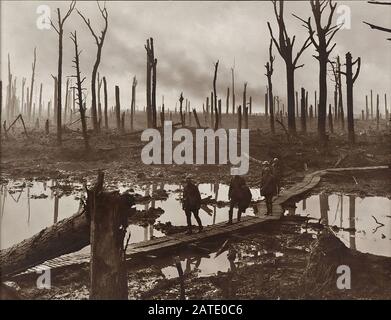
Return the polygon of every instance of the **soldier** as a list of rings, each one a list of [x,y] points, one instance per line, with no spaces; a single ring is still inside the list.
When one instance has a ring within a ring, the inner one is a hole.
[[[260,192],[265,198],[266,203],[267,211],[266,215],[271,215],[272,213],[272,199],[273,197],[276,193],[277,188],[276,187],[275,179],[272,173],[270,168],[265,168],[262,176]]]
[[[275,179],[276,187],[276,194],[278,195],[280,191],[280,187],[281,179],[282,176],[280,163],[278,158],[274,158],[272,162],[272,173]]]
[[[270,167],[270,163],[268,161],[264,161],[262,162],[261,171],[261,177],[263,177],[264,172],[265,168],[269,168]]]
[[[230,201],[229,216],[228,224],[232,224],[233,214],[233,209],[236,205],[238,208],[238,212],[237,219],[240,223],[242,213],[248,208],[251,202],[252,196],[250,190],[246,184],[245,180],[241,176],[235,175],[232,179],[229,188],[229,192],[228,197]]]
[[[183,192],[183,203],[182,207],[185,212],[187,220],[187,224],[188,228],[187,234],[192,234],[192,228],[191,217],[192,212],[198,224],[200,233],[203,229],[201,220],[199,217],[199,210],[201,206],[201,196],[197,186],[193,183],[191,175],[186,176],[186,181]]]

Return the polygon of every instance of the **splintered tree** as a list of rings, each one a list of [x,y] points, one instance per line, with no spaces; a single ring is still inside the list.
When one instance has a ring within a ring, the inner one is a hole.
[[[270,110],[269,112],[270,114],[270,126],[272,134],[276,133],[275,132],[274,119],[273,94],[272,81],[273,67],[273,63],[275,59],[275,58],[272,53],[272,42],[273,40],[270,41],[269,52],[269,62],[267,62],[265,66],[266,70],[266,75],[268,82],[268,91],[267,95],[269,99],[269,102],[268,102]],[[267,116],[267,110],[266,108],[265,113]]]
[[[219,114],[217,104],[217,90],[216,88],[217,74],[219,62],[219,59],[214,65],[214,70],[213,89],[213,102],[215,114],[215,122],[214,129],[217,130],[219,125]]]
[[[154,45],[153,38],[149,38],[151,39],[147,39],[147,43],[145,47],[147,54],[147,65],[146,86],[146,90],[147,112],[147,124],[148,128],[151,127],[156,128],[157,126],[156,98],[156,70],[157,60],[154,55]]]
[[[384,32],[391,33],[391,28],[389,28],[372,24],[367,22],[363,22],[366,24],[372,29],[382,31]],[[369,4],[382,5],[386,5],[391,6],[391,2],[379,1],[368,1]],[[387,40],[391,41],[391,38],[387,38]]]
[[[348,131],[348,138],[350,143],[354,143],[355,141],[354,127],[353,110],[353,86],[359,74],[361,65],[361,57],[357,58],[353,63],[352,60],[352,56],[349,51],[346,55],[346,72],[340,72],[345,75],[346,79],[347,101],[347,109]],[[355,64],[357,64],[357,68],[354,76],[352,69]]]
[[[77,35],[75,30],[75,32],[71,34],[71,38],[74,44],[75,50],[75,56],[73,61],[76,74],[72,77],[76,78],[76,93],[77,103],[79,107],[80,117],[81,122],[82,126],[82,132],[86,151],[90,150],[87,131],[87,127],[85,114],[85,110],[83,100],[83,90],[82,85],[85,79],[85,77],[81,80],[80,67],[80,53],[81,53],[78,49]]]
[[[318,56],[314,56],[319,62],[319,93],[318,116],[318,133],[319,137],[322,142],[326,142],[326,124],[327,102],[327,65],[329,61],[329,56],[336,44],[335,43],[330,47],[331,42],[337,31],[340,29],[341,25],[336,25],[332,26],[332,20],[337,4],[333,4],[331,0],[324,1],[316,0],[311,0],[310,3],[313,16],[315,21],[316,33],[318,40],[317,42],[314,37],[315,32],[313,29],[310,16],[307,21],[295,16],[303,22],[309,33],[312,44],[315,46]],[[329,14],[324,25],[322,25],[322,16],[328,6],[329,8]]]
[[[108,128],[108,103],[107,88],[107,84],[106,77],[103,77],[104,96],[104,124],[106,131]]]
[[[61,125],[62,121],[61,122],[62,106],[62,70],[63,48],[63,28],[64,24],[67,19],[71,14],[76,5],[76,1],[72,1],[68,10],[64,17],[61,17],[60,9],[57,7],[57,27],[51,20],[51,25],[58,35],[58,63],[57,86],[57,143],[60,145],[62,142],[62,129]],[[31,85],[31,89],[30,94],[32,98],[33,85]],[[30,105],[32,99],[30,97]]]
[[[344,130],[345,128],[344,114],[343,105],[342,86],[341,75],[341,67],[340,58],[341,57],[337,56],[336,61],[331,63],[332,69],[334,76],[335,88],[334,99],[338,101],[335,101],[335,102],[337,106],[336,111],[337,109],[337,116],[340,120],[341,125],[341,129]]]
[[[284,1],[278,1],[279,7],[277,9],[277,1],[272,1],[277,22],[278,23],[279,35],[278,42],[274,37],[270,23],[267,22],[271,37],[279,53],[285,62],[286,66],[287,88],[288,121],[288,129],[290,133],[296,133],[295,114],[295,100],[294,77],[295,69],[305,66],[303,65],[297,65],[298,60],[306,48],[310,46],[311,42],[309,36],[305,41],[295,57],[293,57],[293,49],[296,38],[295,36],[291,39],[287,32],[284,19]]]
[[[136,92],[137,80],[135,75],[133,78],[132,86],[131,101],[131,119],[130,123],[131,131],[135,130],[134,129],[134,122],[135,110]],[[164,109],[164,105],[163,103],[163,107]]]
[[[95,132],[99,132],[99,127],[97,113],[97,105],[96,84],[96,80],[98,68],[100,63],[101,59],[102,50],[107,30],[108,26],[108,13],[104,2],[103,8],[100,6],[98,0],[97,2],[98,8],[104,20],[104,27],[102,31],[100,36],[97,35],[92,28],[90,21],[90,19],[86,19],[81,12],[77,10],[78,13],[85,23],[90,31],[92,35],[95,40],[97,47],[97,53],[95,62],[93,68],[91,80],[91,111],[93,128]]]
[[[28,119],[31,120],[32,110],[33,91],[34,85],[35,70],[36,64],[36,48],[34,48],[34,58],[32,66],[32,73],[30,89],[30,93],[28,107]]]

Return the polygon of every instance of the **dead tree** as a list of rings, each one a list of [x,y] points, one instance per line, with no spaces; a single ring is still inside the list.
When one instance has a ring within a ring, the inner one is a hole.
[[[305,66],[303,65],[297,65],[298,60],[306,48],[311,44],[310,37],[307,38],[294,58],[293,55],[293,48],[296,38],[294,35],[292,39],[288,36],[285,24],[284,17],[284,1],[278,1],[279,7],[277,10],[277,1],[273,1],[274,12],[278,24],[279,34],[278,42],[274,37],[270,23],[267,22],[271,37],[279,53],[285,62],[286,66],[287,88],[288,121],[288,128],[290,133],[296,133],[295,114],[295,99],[294,76],[295,69]]]
[[[331,104],[329,104],[328,117],[329,131],[332,133],[334,133],[333,124],[333,118]]]
[[[8,84],[7,89],[6,106],[6,121],[10,121],[11,117],[10,112],[11,101],[12,89],[12,76],[13,78],[11,71],[10,55],[8,53]]]
[[[22,78],[22,93],[21,108],[21,112],[23,115],[27,115],[25,114],[24,101],[24,96],[25,88],[26,78]]]
[[[367,24],[371,29],[377,30],[389,33],[391,33],[391,28],[384,27],[372,24],[364,21],[363,23]],[[369,4],[382,5],[387,5],[391,6],[391,2],[375,1],[368,1]],[[391,41],[391,38],[387,38],[387,40]]]
[[[98,91],[97,95],[98,113],[98,126],[100,131],[102,120],[102,109],[100,95],[102,83],[103,82],[101,78],[100,80],[100,75],[98,71]]]
[[[1,131],[2,115],[2,101],[3,97],[2,86],[2,82],[0,79],[0,140],[1,138]],[[1,155],[1,149],[0,151],[0,157]]]
[[[84,81],[86,78],[81,79],[80,66],[80,52],[78,48],[77,35],[76,31],[72,34],[71,32],[71,40],[73,41],[75,50],[75,56],[73,61],[76,74],[72,77],[76,77],[76,97],[77,103],[79,107],[81,126],[82,124],[82,133],[85,145],[85,149],[87,152],[90,148],[89,144],[89,140],[87,132],[87,126],[85,113],[85,109],[83,99],[83,90],[82,86]]]
[[[313,29],[310,16],[307,21],[295,16],[302,21],[307,29],[312,43],[315,47],[318,55],[314,56],[319,62],[319,94],[318,117],[318,133],[320,141],[324,143],[326,142],[326,124],[327,102],[327,65],[329,61],[329,56],[336,44],[335,43],[330,47],[331,42],[337,31],[340,29],[341,25],[336,25],[332,26],[332,20],[337,4],[332,5],[332,0],[323,1],[317,0],[311,0],[310,3],[313,16],[315,21],[316,33],[318,40],[317,42],[314,37],[315,32]],[[326,23],[322,27],[322,16],[328,6],[329,6],[329,14],[326,19]]]
[[[43,106],[42,105],[42,91],[43,85],[41,82],[40,86],[39,97],[39,118],[41,118],[42,110]]]
[[[342,131],[343,129],[344,131],[345,127],[343,103],[342,87],[341,74],[341,67],[340,58],[338,55],[335,62],[331,62],[332,69],[334,77],[335,87],[334,99],[337,99],[337,111],[338,114],[337,119],[341,120],[340,121]],[[337,94],[337,98],[336,97]]]
[[[76,1],[72,1],[68,10],[64,17],[61,17],[60,9],[57,7],[57,25],[54,25],[53,21],[51,21],[51,25],[58,35],[58,63],[57,86],[57,143],[61,146],[62,140],[62,123],[61,119],[62,113],[62,71],[63,49],[63,28],[64,24],[67,19],[71,14],[76,5]],[[32,95],[33,88],[31,84],[31,88],[30,95]],[[31,98],[30,99],[30,105],[31,103]]]
[[[185,123],[183,113],[183,102],[184,98],[183,97],[183,93],[181,93],[179,98],[180,106],[179,113],[180,111],[180,118],[182,127],[186,126],[185,125]]]
[[[78,13],[85,23],[90,31],[92,35],[95,40],[97,47],[97,53],[95,62],[93,67],[91,81],[91,108],[93,128],[95,132],[98,132],[99,130],[97,115],[96,87],[96,80],[98,68],[101,60],[102,49],[107,31],[108,25],[108,13],[104,3],[103,9],[100,5],[98,1],[97,2],[98,8],[103,19],[105,24],[100,36],[97,35],[92,28],[90,21],[90,19],[87,19],[77,10]]]
[[[232,85],[232,113],[234,116],[235,112],[235,79],[234,68],[235,67],[231,68]]]
[[[376,107],[376,127],[378,131],[379,129],[380,113],[379,108],[379,94],[377,94]]]
[[[91,282],[90,299],[116,299],[127,300],[128,296],[127,271],[125,261],[125,256],[124,239],[126,234],[127,222],[127,212],[123,209],[129,206],[124,195],[120,195],[118,191],[108,192],[103,190],[103,173],[100,172],[96,186],[87,192],[87,209],[90,214],[90,232],[91,254],[90,268]]]
[[[239,134],[241,133],[242,125],[242,107],[239,105],[237,112],[238,116],[238,129],[237,129]]]
[[[147,75],[146,79],[147,111],[147,123],[148,127],[156,128],[157,126],[156,98],[156,70],[157,60],[154,55],[154,47],[153,38],[149,38],[151,39],[147,39],[147,43],[145,47],[147,54]]]
[[[303,88],[301,88],[301,101],[300,99],[301,105],[301,112],[300,110],[301,116],[301,130],[304,134],[307,132],[306,117],[306,109],[305,94],[306,96],[305,89]]]
[[[353,86],[359,74],[361,65],[361,57],[357,58],[353,63],[352,58],[350,51],[346,55],[346,72],[341,72],[341,74],[344,74],[346,78],[347,102],[347,109],[348,131],[348,136],[349,142],[353,144],[355,141],[354,125],[353,110]],[[353,67],[357,62],[357,68],[355,73],[353,76]]]
[[[131,131],[135,130],[134,129],[134,122],[135,110],[136,92],[137,80],[135,75],[133,78],[132,86],[131,101],[131,119],[130,123]],[[164,109],[164,105],[163,103],[163,107]]]
[[[117,131],[120,132],[121,132],[121,118],[120,101],[120,97],[119,86],[115,86],[115,109],[116,119]]]
[[[219,62],[219,59],[214,65],[214,69],[213,88],[213,102],[215,114],[215,120],[214,129],[217,130],[219,126],[219,115],[217,103],[217,90],[216,88],[217,74]]]
[[[269,111],[270,117],[269,122],[270,120],[270,125],[271,133],[274,134],[275,132],[274,118],[274,114],[273,99],[274,101],[273,92],[272,80],[273,68],[273,63],[275,59],[275,58],[272,53],[272,40],[273,42],[272,38],[270,41],[269,52],[269,62],[267,62],[265,66],[266,70],[266,74],[268,82],[268,92],[267,92],[269,100],[269,106],[270,110]],[[265,112],[267,116],[267,107],[265,106],[266,109]]]
[[[34,81],[35,76],[36,58],[36,48],[34,48],[34,58],[32,66],[32,73],[30,89],[30,93],[28,107],[28,118],[29,122],[31,120],[32,106],[33,95]]]
[[[247,96],[247,82],[244,83],[243,96],[243,109],[244,127],[246,129],[248,129],[248,114],[247,99],[246,94]]]
[[[228,116],[229,110],[229,101],[230,91],[229,87],[227,87],[227,91],[226,102],[226,113]]]
[[[108,127],[108,103],[107,88],[107,84],[106,77],[103,77],[104,95],[104,116],[105,128],[107,131]]]

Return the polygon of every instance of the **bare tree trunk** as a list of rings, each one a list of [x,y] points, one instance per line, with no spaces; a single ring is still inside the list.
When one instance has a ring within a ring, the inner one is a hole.
[[[334,133],[333,126],[333,118],[331,104],[329,104],[328,117],[328,119],[329,129],[331,133]]]
[[[305,89],[303,88],[301,88],[301,129],[304,134],[307,132],[306,119],[305,101]]]
[[[35,74],[36,58],[36,48],[34,48],[34,58],[32,66],[32,73],[30,89],[30,93],[28,109],[28,119],[30,122],[31,118],[32,105],[33,95],[33,91]]]
[[[131,121],[130,125],[131,127],[131,131],[135,130],[134,129],[134,123],[135,109],[136,91],[137,81],[135,75],[133,78],[132,89],[131,106]]]
[[[120,97],[119,86],[115,86],[115,103],[116,103],[115,107],[117,130],[119,132],[121,132],[121,121],[120,104]]]
[[[97,51],[96,58],[95,62],[93,66],[91,81],[91,94],[92,96],[91,113],[94,132],[99,132],[99,128],[97,114],[96,88],[96,82],[97,72],[100,64],[102,52],[103,45],[107,30],[108,24],[108,13],[104,3],[104,8],[101,8],[98,1],[98,7],[102,17],[103,17],[105,23],[104,28],[99,36],[96,35],[91,26],[89,19],[86,19],[78,10],[78,13],[85,23],[86,24],[95,40],[97,47]]]
[[[74,76],[76,79],[77,97],[77,101],[79,108],[81,123],[82,127],[82,131],[85,147],[86,153],[90,149],[88,136],[87,131],[87,126],[85,114],[86,109],[85,108],[85,104],[83,103],[83,99],[82,84],[85,78],[81,79],[80,68],[80,61],[79,59],[80,53],[78,49],[77,36],[76,31],[72,34],[71,32],[71,38],[74,43],[75,51],[75,56],[73,61],[75,65],[76,75]]]
[[[361,59],[359,58],[354,62],[352,62],[352,57],[349,51],[346,55],[346,73],[344,73],[346,77],[347,95],[347,106],[348,134],[348,138],[350,143],[355,143],[354,123],[353,110],[353,85],[359,74],[360,70],[361,63]],[[352,72],[353,65],[358,62],[357,69],[354,76]]]
[[[226,104],[226,113],[228,116],[229,112],[229,102],[230,92],[229,87],[227,87],[227,91]]]
[[[103,175],[102,173],[100,188],[96,188],[88,191],[88,201],[87,205],[91,216],[91,229],[90,233],[91,253],[91,259],[90,268],[91,280],[90,299],[116,299],[127,300],[128,296],[127,277],[127,271],[125,263],[125,257],[124,238],[126,233],[127,221],[127,215],[121,208],[123,200],[118,192],[103,192]]]
[[[214,76],[213,83],[213,98],[214,102],[215,118],[215,122],[214,129],[217,130],[219,126],[219,119],[217,101],[217,90],[216,88],[217,74],[219,62],[218,60],[215,64]]]
[[[105,128],[107,131],[108,127],[108,103],[107,88],[107,84],[106,77],[103,77],[104,95],[104,116]]]

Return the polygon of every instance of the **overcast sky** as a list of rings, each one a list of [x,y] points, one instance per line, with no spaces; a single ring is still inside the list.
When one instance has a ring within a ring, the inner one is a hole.
[[[137,95],[137,106],[145,106],[145,73],[146,55],[144,44],[148,37],[154,38],[157,61],[157,101],[160,106],[161,96],[165,96],[166,107],[174,107],[180,92],[191,101],[192,107],[200,107],[212,89],[214,61],[220,60],[218,79],[218,96],[225,102],[226,91],[231,81],[231,68],[235,62],[237,103],[241,103],[243,83],[248,81],[248,95],[252,95],[255,111],[263,110],[266,81],[264,64],[268,59],[269,33],[266,22],[271,21],[274,30],[276,26],[271,2],[267,1],[178,2],[174,1],[122,2],[108,1],[106,5],[109,15],[109,25],[99,70],[108,79],[109,104],[113,104],[114,86],[119,84],[121,91],[121,103],[124,108],[130,105],[131,79],[135,74],[138,80]],[[19,93],[22,77],[26,77],[29,86],[34,46],[37,50],[36,83],[44,83],[45,102],[52,97],[53,85],[51,74],[56,75],[58,54],[57,40],[58,36],[54,30],[38,29],[36,23],[39,15],[36,11],[40,5],[47,5],[51,8],[52,18],[56,18],[56,7],[64,14],[70,2],[66,1],[1,1],[1,65],[2,79],[7,79],[6,58],[10,53],[12,73],[18,78]],[[337,3],[342,9],[350,8],[351,28],[339,31],[335,37],[337,46],[330,56],[343,55],[350,50],[354,58],[360,56],[362,60],[361,71],[354,88],[356,113],[365,107],[365,95],[372,89],[381,95],[381,106],[383,106],[384,93],[390,94],[391,82],[391,44],[386,33],[371,30],[362,20],[391,27],[391,7],[375,6],[362,1],[344,1]],[[64,44],[63,75],[72,75],[73,44],[69,38],[69,33],[77,29],[81,53],[82,72],[87,78],[86,84],[88,88],[96,52],[96,46],[88,29],[75,11],[64,25]],[[312,103],[318,80],[318,63],[312,56],[315,52],[311,45],[298,62],[306,65],[296,71],[296,90],[303,86],[310,91],[310,103]],[[296,51],[307,37],[307,32],[298,20],[292,17],[291,12],[305,18],[311,15],[309,2],[303,1],[290,1],[285,3],[285,14],[288,33],[296,36]],[[273,78],[274,90],[285,101],[286,92],[285,65],[274,47],[276,59]],[[96,32],[100,32],[103,22],[95,2],[77,1],[77,8],[90,19]],[[329,102],[332,102],[332,91],[333,83],[329,81]],[[340,14],[336,12],[335,22]]]

